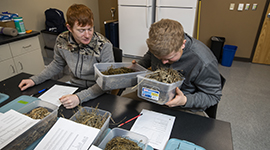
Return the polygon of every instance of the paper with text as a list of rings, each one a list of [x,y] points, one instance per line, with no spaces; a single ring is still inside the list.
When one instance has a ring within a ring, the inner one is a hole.
[[[89,150],[102,150],[102,149],[94,145],[92,145]]]
[[[16,138],[26,131],[39,121],[31,118],[27,116],[12,109],[10,109],[10,110],[1,115],[0,116],[0,149],[1,149],[5,146],[11,142]]]
[[[60,106],[61,104],[60,100],[58,99],[65,95],[72,94],[79,88],[75,87],[59,85],[55,85],[52,87],[47,91],[39,97],[42,100],[46,101],[55,105]]]
[[[175,119],[175,117],[173,116],[168,115],[156,112],[143,109],[141,113],[144,114],[138,118],[137,119],[130,130],[131,131],[144,135],[147,137],[148,137],[149,141],[148,145],[149,145],[156,149],[164,149],[167,142],[170,136],[171,132]]]
[[[36,147],[35,150],[83,150],[87,150],[91,145],[94,140],[98,134],[100,130],[96,128],[77,123],[71,120],[60,117],[58,120],[45,136],[41,141]]]

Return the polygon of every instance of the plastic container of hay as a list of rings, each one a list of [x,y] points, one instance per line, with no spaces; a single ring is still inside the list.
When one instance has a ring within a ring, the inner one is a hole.
[[[146,150],[148,143],[149,139],[145,136],[134,132],[119,128],[113,128],[101,142],[98,146],[99,148],[104,149],[105,149],[107,143],[111,141],[114,137],[120,137],[128,139],[137,143],[139,147],[143,148],[142,149],[142,150]]]
[[[86,112],[89,113],[95,112],[97,116],[98,115],[103,116],[107,118],[103,125],[100,129],[100,130],[98,134],[93,142],[94,145],[98,145],[105,136],[107,134],[107,130],[109,127],[109,123],[111,115],[111,113],[107,111],[101,109],[89,107],[83,107],[77,111],[70,119],[70,120],[75,121],[77,121],[77,117],[78,119],[80,115]]]
[[[137,77],[135,77],[139,74],[142,74],[148,72],[148,70],[136,63],[137,64],[133,64],[130,62],[124,62],[122,63],[96,63],[94,64],[95,72],[95,76],[97,84],[104,90],[111,90],[125,88],[135,86],[137,83]],[[114,68],[127,67],[132,69],[136,71],[134,72],[122,74],[108,75],[106,75],[102,74],[101,72],[108,70],[111,66]]]
[[[34,109],[39,107],[43,107],[47,109],[50,113],[49,115],[42,119],[29,129],[23,133],[6,146],[2,149],[4,150],[17,149],[25,149],[33,143],[40,138],[45,135],[55,123],[57,120],[57,114],[58,108],[57,106],[47,102],[39,100],[37,100],[32,102],[18,110],[18,112],[23,113],[23,114],[31,112]]]
[[[175,91],[176,87],[178,87],[180,88],[184,80],[183,76],[181,80],[171,84],[160,82],[156,80],[145,77],[153,73],[144,73],[146,74],[141,74],[137,75],[138,87],[137,93],[138,97],[139,97],[148,101],[162,105],[169,101],[169,100],[173,99],[175,95]]]

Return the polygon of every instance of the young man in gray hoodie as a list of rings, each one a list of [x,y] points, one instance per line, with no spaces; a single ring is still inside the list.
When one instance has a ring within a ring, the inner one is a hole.
[[[185,79],[180,89],[177,86],[176,90],[176,94],[174,98],[166,103],[164,104],[170,107],[177,107],[183,110],[186,110],[194,112],[202,112],[209,107],[217,104],[220,100],[222,94],[221,91],[221,82],[220,75],[218,69],[218,63],[215,57],[209,48],[201,42],[191,37],[187,34],[185,34],[182,25],[178,22],[173,20],[167,19],[163,19],[153,24],[152,23],[149,33],[149,37],[146,41],[149,49],[147,53],[137,62],[145,68],[151,67],[153,71],[158,69],[159,67],[163,67],[172,68],[181,72]],[[125,95],[125,97],[136,99],[132,94]]]
[[[71,84],[81,87],[88,88],[75,94],[65,95],[59,99],[64,107],[70,109],[75,107],[81,103],[97,97],[104,93],[104,92],[96,83],[94,75],[94,63],[107,62],[114,62],[113,50],[112,49],[112,44],[103,36],[101,34],[94,31],[94,20],[92,11],[86,6],[81,4],[72,4],[68,9],[66,15],[67,21],[66,25],[68,29],[68,31],[62,33],[57,37],[56,42],[54,49],[54,60],[38,75],[30,77],[30,79],[25,79],[20,82],[19,87],[22,91],[30,87],[43,82],[49,79],[60,72],[67,65],[71,72]]]

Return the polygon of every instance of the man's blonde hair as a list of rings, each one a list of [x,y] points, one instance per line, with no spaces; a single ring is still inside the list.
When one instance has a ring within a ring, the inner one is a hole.
[[[182,25],[178,22],[173,20],[167,19],[163,19],[151,25],[149,33],[149,37],[146,41],[150,52],[157,56],[165,56],[169,54],[174,51],[177,52],[181,47],[183,43],[184,39],[184,31]]]

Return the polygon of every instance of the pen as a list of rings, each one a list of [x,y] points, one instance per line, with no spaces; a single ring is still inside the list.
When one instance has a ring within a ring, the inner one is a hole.
[[[34,94],[30,95],[33,96],[34,96],[43,92],[47,90],[47,88],[46,88],[44,89],[43,89]]]
[[[120,127],[129,122],[137,118],[142,115],[144,115],[142,113],[130,119],[125,122],[120,124],[120,125],[117,126]]]

